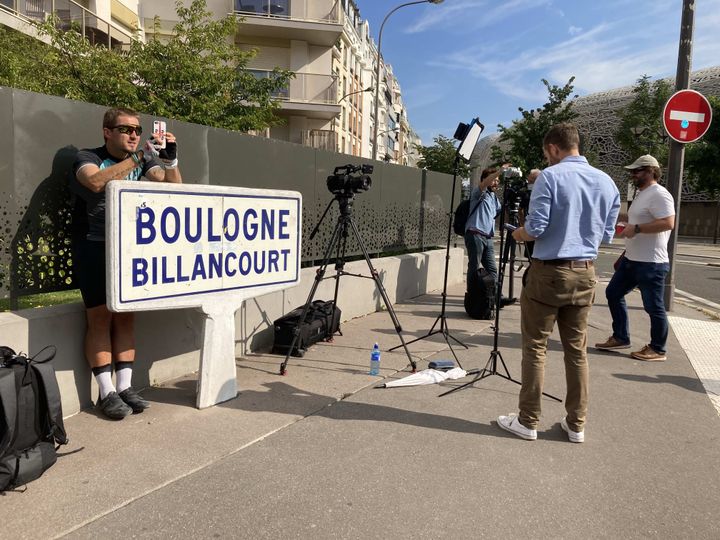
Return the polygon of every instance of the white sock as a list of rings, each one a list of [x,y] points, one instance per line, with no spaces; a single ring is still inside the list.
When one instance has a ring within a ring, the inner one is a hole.
[[[133,362],[118,362],[115,364],[116,380],[118,394],[131,386],[132,372]]]
[[[112,381],[111,372],[111,366],[109,365],[96,368],[92,368],[92,370],[99,388],[100,399],[104,399],[110,392],[114,392],[115,388]]]

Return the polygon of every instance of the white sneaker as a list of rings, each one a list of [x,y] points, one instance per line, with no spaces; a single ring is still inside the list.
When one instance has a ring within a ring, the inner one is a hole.
[[[534,429],[530,429],[522,425],[519,421],[518,415],[513,413],[506,416],[499,416],[497,419],[498,426],[502,429],[511,433],[525,440],[537,440],[537,431]]]
[[[572,431],[569,427],[567,423],[566,417],[564,417],[560,423],[562,429],[567,433],[569,441],[575,443],[584,443],[584,432],[578,432]]]

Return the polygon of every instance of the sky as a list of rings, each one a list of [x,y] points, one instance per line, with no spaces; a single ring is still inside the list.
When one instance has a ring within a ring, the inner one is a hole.
[[[521,117],[518,108],[531,109],[544,104],[548,97],[542,78],[562,87],[574,75],[575,93],[581,95],[632,85],[645,74],[655,79],[675,75],[683,0],[445,0],[440,5],[418,4],[400,8],[388,18],[383,31],[382,53],[399,80],[410,123],[426,146],[438,135],[452,136],[459,122],[467,123],[477,116],[485,126],[484,136],[497,131],[497,124],[508,125]],[[696,0],[692,71],[720,65],[720,0]],[[356,0],[362,18],[369,21],[371,33],[376,41],[384,16],[404,0]]]

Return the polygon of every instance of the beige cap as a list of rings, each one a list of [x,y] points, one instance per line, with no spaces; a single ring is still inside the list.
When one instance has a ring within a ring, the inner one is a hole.
[[[632,170],[644,167],[650,166],[659,168],[659,164],[656,158],[648,154],[638,157],[632,164],[623,167],[626,169]]]

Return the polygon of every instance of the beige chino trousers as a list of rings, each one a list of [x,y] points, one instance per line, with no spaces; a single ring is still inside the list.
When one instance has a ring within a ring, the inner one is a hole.
[[[533,261],[523,277],[524,285],[521,296],[522,368],[522,386],[519,399],[519,420],[523,426],[536,430],[540,416],[548,338],[557,322],[564,353],[567,392],[565,402],[568,425],[572,431],[583,432],[587,413],[589,377],[587,357],[587,324],[590,310],[594,300],[597,281],[594,266],[569,268]]]

